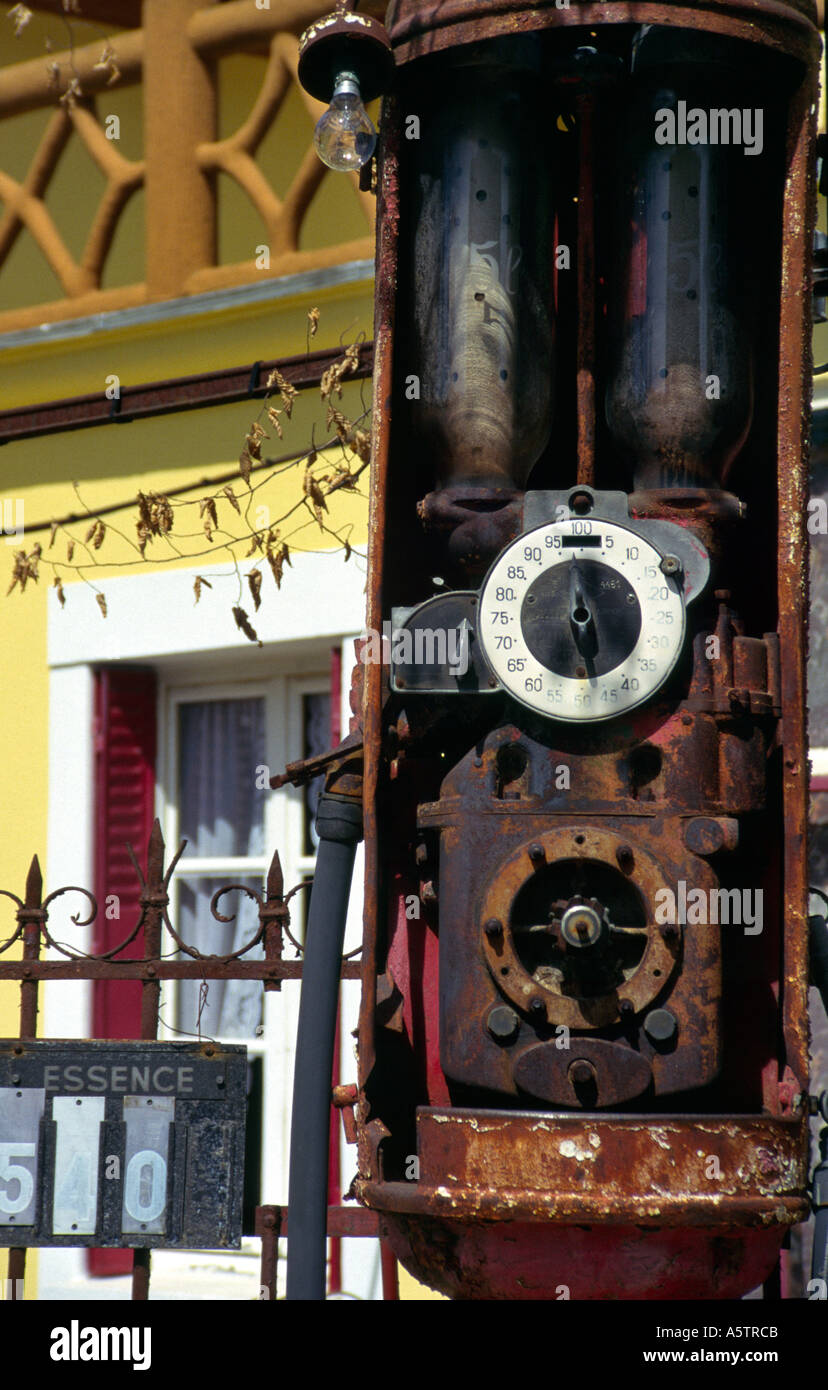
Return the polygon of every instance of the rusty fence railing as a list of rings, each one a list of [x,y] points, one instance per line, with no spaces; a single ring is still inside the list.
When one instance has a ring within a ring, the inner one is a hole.
[[[210,912],[219,924],[234,920],[219,911],[219,902],[232,891],[246,894],[257,906],[258,928],[238,950],[222,955],[206,954],[183,939],[168,916],[171,877],[187,845],[183,840],[169,865],[165,867],[165,845],[157,819],[149,840],[145,868],[140,866],[131,845],[126,846],[140,885],[139,910],[132,927],[118,944],[99,953],[81,951],[55,939],[49,925],[50,909],[57,899],[74,892],[87,900],[88,914],[75,913],[70,920],[80,928],[91,926],[99,913],[96,898],[88,889],[74,885],[57,888],[44,898],[41,869],[36,855],[31,862],[23,898],[2,888],[0,894],[16,904],[16,928],[7,939],[0,938],[0,980],[20,981],[19,1039],[23,1041],[36,1038],[40,984],[51,980],[139,981],[141,985],[141,1040],[157,1039],[161,987],[164,980],[261,980],[265,991],[279,991],[282,981],[302,978],[302,945],[291,933],[289,904],[294,895],[313,881],[305,880],[285,894],[279,854],[274,852],[261,893],[242,883],[227,883],[214,892]],[[262,1239],[260,1286],[264,1297],[276,1298],[278,1239],[287,1235],[287,1207],[270,1205],[256,1207],[254,1233]],[[376,1215],[361,1208],[330,1207],[329,1236],[378,1236]],[[132,1299],[149,1298],[150,1250],[133,1249]],[[21,1246],[9,1248],[8,1286],[12,1298],[22,1296],[27,1250]],[[354,1087],[337,1086],[331,1102],[343,1111],[347,1134],[356,1097]],[[341,972],[342,979],[359,979],[359,961],[344,957]],[[286,940],[297,952],[293,960],[282,957]],[[6,957],[15,944],[23,949],[16,959]],[[251,953],[260,947],[261,955],[251,959]]]

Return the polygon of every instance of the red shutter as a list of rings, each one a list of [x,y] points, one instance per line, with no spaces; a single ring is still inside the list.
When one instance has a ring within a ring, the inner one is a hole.
[[[98,910],[94,949],[97,953],[112,948],[126,936],[139,911],[139,885],[126,850],[127,841],[132,845],[139,863],[143,865],[154,815],[156,736],[156,680],[154,672],[143,668],[111,667],[96,673],[95,708],[95,852],[94,879]],[[92,1036],[98,1038],[138,1038],[140,1034],[140,983],[133,981],[97,981],[93,983]],[[89,1250],[89,1270],[92,1275],[126,1274],[132,1271],[131,1250]],[[140,935],[125,954],[140,955],[143,947]]]

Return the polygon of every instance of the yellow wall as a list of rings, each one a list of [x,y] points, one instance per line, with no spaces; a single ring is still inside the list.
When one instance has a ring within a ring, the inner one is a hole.
[[[48,187],[45,203],[73,257],[79,258],[105,185],[104,177],[76,133],[65,147]],[[351,179],[327,172],[302,225],[299,250],[311,250],[367,236],[369,228]],[[276,195],[283,198],[309,146],[313,123],[297,89],[292,87],[257,152],[256,161]],[[0,311],[58,300],[64,295],[60,283],[31,236],[22,233],[0,271]],[[218,236],[220,265],[252,260],[266,238],[260,218],[245,192],[226,175],[218,176]],[[218,138],[222,140],[238,129],[248,115],[259,92],[267,61],[262,55],[239,54],[219,60]],[[105,269],[102,289],[139,283],[144,279],[143,227],[145,194],[139,189],[122,213]],[[98,120],[102,123],[110,113],[120,119],[120,139],[112,145],[126,160],[140,160],[144,154],[142,87],[114,85],[95,97]],[[53,111],[49,108],[0,120],[0,168],[21,183]],[[4,11],[0,11],[0,67],[41,58],[47,63],[46,39],[59,51],[68,46],[67,30],[58,17],[36,16],[14,41]],[[99,26],[72,21],[76,47],[105,42],[105,31]],[[117,56],[117,31],[109,40]],[[6,398],[0,383],[0,402]]]

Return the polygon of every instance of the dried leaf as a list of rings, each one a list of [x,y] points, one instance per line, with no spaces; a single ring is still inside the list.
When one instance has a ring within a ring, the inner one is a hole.
[[[69,109],[73,108],[79,98],[83,97],[83,92],[80,84],[77,78],[73,76],[70,80],[66,90],[60,97],[60,104]]]
[[[268,545],[266,554],[277,588],[281,587],[284,563],[292,567],[288,545],[283,541],[274,549]]]
[[[172,530],[173,526],[174,515],[172,507],[167,497],[163,495],[157,498],[154,514],[160,533],[166,535]]]
[[[84,543],[87,544],[92,540],[97,531],[98,525],[98,520],[96,519],[88,529],[84,537]]]
[[[259,646],[263,646],[255,630],[250,623],[247,613],[239,606],[234,606],[232,612],[237,626],[251,642],[256,642]]]
[[[308,317],[310,325],[310,337],[313,338],[317,333],[320,317],[320,310],[317,308],[312,308],[308,313]]]
[[[107,605],[105,597],[103,593],[96,593],[96,601],[105,619],[107,616]]]
[[[53,61],[47,65],[48,86],[56,89],[59,85],[61,68],[60,70],[60,65],[57,61]]]
[[[234,494],[230,485],[228,485],[222,489],[222,493],[227,499],[238,514],[241,515],[241,510],[238,502]]]
[[[212,544],[213,542],[213,530],[209,518],[205,518],[203,525],[203,529],[207,539]]]
[[[49,544],[47,548],[51,549],[57,533],[59,529],[58,523],[53,521],[51,524]]]
[[[93,66],[96,70],[108,71],[110,74],[107,80],[107,86],[111,86],[121,75],[116,62],[116,55],[109,43],[105,43],[100,57]]]
[[[369,432],[360,429],[356,429],[353,434],[350,446],[363,463],[367,464],[370,463],[371,451],[371,436]]]
[[[279,438],[283,438],[283,430],[280,419],[281,412],[272,407],[267,407],[267,413],[268,419],[275,429]]]
[[[106,534],[106,528],[104,523],[99,518],[93,539],[93,547],[96,551],[100,549]]]
[[[57,592],[57,597],[61,607],[65,606],[65,596],[61,580],[56,574],[53,584]]]
[[[290,418],[292,413],[293,403],[298,394],[297,389],[285,379],[279,370],[275,369],[268,379],[268,387],[274,384],[278,385],[285,415]]]
[[[139,491],[137,497],[137,502],[139,510],[140,521],[147,530],[151,532],[152,526],[152,516],[150,500],[143,492]]]
[[[25,584],[28,577],[28,571],[26,563],[26,554],[24,550],[20,550],[15,552],[13,556],[13,565],[11,582],[7,591],[6,596],[10,594],[19,582],[21,586],[21,593],[25,588]]]
[[[218,529],[218,524],[217,513],[215,499],[212,497],[207,497],[202,499],[199,505],[199,516],[202,517],[206,516],[213,529]],[[207,529],[205,524],[205,530]]]
[[[254,604],[254,610],[258,611],[261,604],[261,596],[262,576],[261,571],[257,569],[253,569],[248,573],[247,578],[248,584]]]
[[[67,544],[67,562],[71,562],[73,558],[74,553],[75,545],[74,541],[70,539]]]
[[[348,540],[346,538],[344,542],[345,559],[346,563],[349,560],[352,553],[352,549]]]
[[[324,494],[317,479],[311,474],[309,467],[305,473],[303,481],[303,489],[305,496],[309,499],[315,517],[321,529],[325,530],[322,518],[322,512],[328,510]]]
[[[199,602],[203,585],[212,590],[212,585],[204,577],[199,575],[194,582],[195,604]]]
[[[20,3],[14,5],[12,9],[8,11],[7,17],[14,24],[14,36],[18,37],[29,23],[33,17],[32,11],[24,4]]]
[[[250,480],[252,468],[252,458],[246,445],[239,458],[239,466],[241,475],[246,484],[250,487]]]

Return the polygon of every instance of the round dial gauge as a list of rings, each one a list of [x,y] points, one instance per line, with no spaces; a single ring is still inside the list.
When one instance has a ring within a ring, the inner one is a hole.
[[[482,586],[479,605],[478,634],[485,658],[505,689],[522,704],[559,720],[581,722],[603,720],[634,708],[651,697],[671,673],[682,648],[686,629],[681,576],[662,570],[663,554],[639,534],[615,522],[575,517],[544,525],[520,537],[495,561]]]

